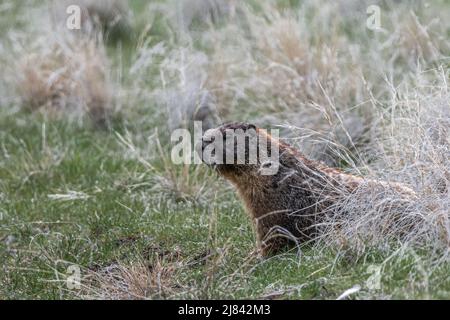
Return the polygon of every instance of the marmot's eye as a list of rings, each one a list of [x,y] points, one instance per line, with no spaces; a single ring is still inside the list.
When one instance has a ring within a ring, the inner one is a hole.
[[[270,162],[265,162],[261,164],[261,167],[265,169],[271,168],[272,166],[272,162],[268,161]]]

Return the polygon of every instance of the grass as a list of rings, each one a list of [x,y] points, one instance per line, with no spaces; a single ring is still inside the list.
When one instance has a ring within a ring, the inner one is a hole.
[[[401,261],[390,262],[381,252],[367,253],[359,260],[348,257],[337,258],[335,253],[306,247],[263,261],[252,253],[255,242],[251,226],[240,203],[229,189],[212,195],[211,202],[176,201],[166,194],[152,193],[152,189],[138,173],[145,173],[146,169],[139,161],[126,159],[123,155],[123,149],[116,136],[112,133],[68,126],[63,122],[48,122],[40,117],[20,114],[1,117],[1,139],[2,143],[0,185],[2,222],[0,227],[2,271],[0,297],[4,299],[45,299],[76,298],[93,295],[92,289],[70,292],[63,281],[69,265],[79,265],[87,282],[91,273],[118,264],[127,266],[142,262],[147,268],[157,263],[172,267],[174,276],[167,279],[161,291],[148,292],[146,297],[163,298],[271,298],[334,299],[346,290],[358,284],[362,286],[359,297],[428,298],[446,298],[450,290],[448,265],[436,270],[434,275],[421,274],[420,254],[407,253]],[[367,271],[369,265],[383,266],[382,286],[375,291],[364,286],[371,276]],[[163,291],[171,288],[167,297]]]
[[[443,36],[450,31],[449,25],[432,23],[426,10],[420,18],[397,23],[396,17],[411,9],[400,5],[383,18],[386,28],[395,28],[393,32],[375,34],[357,26],[351,16],[335,15],[336,9],[331,3],[321,6],[309,1],[248,2],[249,7],[238,7],[235,20],[226,17],[215,24],[204,18],[194,22],[186,34],[179,34],[173,20],[175,6],[169,1],[145,2],[136,0],[128,2],[134,14],[131,39],[107,42],[108,66],[115,90],[113,116],[108,126],[99,127],[87,119],[75,123],[66,108],[58,118],[46,113],[32,113],[16,94],[7,78],[0,81],[0,299],[130,299],[225,298],[244,299],[336,299],[347,290],[358,285],[360,290],[348,297],[356,299],[446,299],[450,297],[450,268],[448,252],[432,235],[427,239],[429,247],[405,243],[369,244],[361,251],[347,250],[324,243],[297,248],[263,261],[255,252],[256,241],[251,222],[231,187],[203,166],[175,166],[167,159],[170,152],[168,131],[176,125],[166,110],[189,112],[199,93],[206,91],[214,96],[222,120],[250,120],[262,125],[284,124],[301,129],[290,134],[308,155],[320,159],[321,154],[302,142],[340,146],[324,158],[348,171],[357,170],[385,179],[406,182],[428,197],[426,205],[436,204],[443,216],[448,217],[448,199],[433,189],[433,179],[449,183],[445,124],[448,119],[448,43]],[[33,22],[14,19],[29,8],[6,1],[5,10],[12,6],[11,16],[0,24],[3,30],[13,29],[12,38],[23,32],[24,41],[33,42]],[[350,242],[360,243],[352,226],[364,224],[369,213],[357,211],[358,205],[353,204],[355,209],[345,229]],[[0,66],[13,66],[8,59],[17,57],[9,52],[8,31],[0,31]],[[80,267],[81,288],[69,288],[70,266]],[[336,33],[327,33],[323,24],[332,14]],[[363,47],[352,51],[353,57],[345,50],[359,42]],[[427,27],[416,38],[419,20]],[[446,12],[448,4],[440,3],[434,7]],[[440,142],[433,141],[435,134],[444,136]],[[180,92],[194,98],[183,99]],[[442,122],[442,128],[432,121]]]

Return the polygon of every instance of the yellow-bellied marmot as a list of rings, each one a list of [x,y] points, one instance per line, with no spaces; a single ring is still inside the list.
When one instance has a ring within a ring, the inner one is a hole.
[[[317,226],[322,221],[324,214],[328,213],[344,194],[349,194],[364,183],[371,188],[392,188],[407,198],[415,197],[414,191],[400,184],[389,184],[385,182],[364,179],[321,164],[306,158],[298,151],[292,147],[279,141],[268,134],[266,130],[258,128],[254,125],[243,123],[232,123],[207,131],[202,140],[202,158],[205,163],[214,167],[217,172],[233,184],[237,190],[255,224],[259,244],[262,254],[266,256],[276,252],[286,245],[300,243],[313,240],[317,235]],[[232,146],[234,146],[232,158],[234,162],[229,163],[217,162],[215,156],[221,153],[224,161],[230,150],[226,140],[229,132],[253,132],[254,139],[250,133],[245,140],[245,156],[244,163],[237,163],[237,138],[233,137]],[[277,170],[274,174],[261,174],[261,168],[271,164],[257,155],[256,162],[250,162],[250,150],[259,150],[262,140],[268,140],[267,147],[270,153],[278,149]],[[210,146],[214,150],[211,157],[207,158],[204,153]],[[258,148],[251,148],[252,143],[258,143]],[[217,137],[221,137],[222,141],[217,141]]]

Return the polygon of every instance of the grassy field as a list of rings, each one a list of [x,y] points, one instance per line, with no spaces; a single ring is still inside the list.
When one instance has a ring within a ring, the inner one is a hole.
[[[1,126],[2,153],[1,182],[2,201],[1,254],[2,260],[1,297],[7,299],[18,298],[43,299],[76,298],[83,295],[117,298],[265,298],[335,299],[346,290],[358,284],[362,286],[361,297],[430,298],[447,298],[450,289],[448,281],[449,269],[448,264],[430,275],[419,254],[408,252],[399,259],[389,260],[389,255],[374,251],[366,254],[358,259],[336,256],[336,252],[319,250],[306,247],[263,261],[252,253],[255,243],[251,227],[242,207],[229,188],[224,192],[211,192],[208,198],[186,199],[155,189],[152,174],[166,174],[162,168],[152,172],[138,161],[129,158],[114,133],[72,127],[63,122],[47,123],[39,118],[16,114],[2,117]],[[84,279],[82,292],[70,292],[65,285],[69,265],[80,265]],[[365,285],[370,276],[369,265],[383,266],[381,287],[371,292]],[[226,183],[219,181],[216,188],[222,188]],[[99,289],[95,281],[101,281]]]
[[[194,15],[186,33],[178,32],[170,15],[176,6],[166,1],[129,1],[133,14],[129,37],[105,40],[105,51],[112,89],[107,124],[98,125],[97,118],[67,110],[46,112],[24,104],[23,92],[14,88],[17,61],[17,42],[31,42],[35,31],[45,39],[47,31],[36,30],[36,20],[21,21],[21,13],[46,7],[32,1],[0,1],[1,15],[11,12],[17,15],[1,21],[0,65],[6,68],[0,89],[0,299],[185,299],[336,299],[348,289],[357,289],[348,297],[358,299],[448,299],[450,295],[449,247],[429,235],[426,245],[412,237],[407,243],[392,242],[376,245],[368,240],[362,251],[333,246],[332,238],[314,245],[305,245],[265,260],[258,256],[251,222],[231,187],[204,166],[176,166],[171,163],[169,132],[181,123],[174,113],[189,114],[191,92],[207,92],[214,95],[217,112],[222,120],[249,120],[266,126],[291,125],[297,128],[287,136],[310,156],[352,172],[362,172],[407,183],[442,210],[448,232],[450,188],[439,192],[431,187],[441,177],[450,187],[449,136],[445,125],[450,123],[448,55],[450,23],[433,20],[440,11],[443,17],[450,11],[449,2],[438,1],[411,23],[396,20],[415,8],[382,2],[382,22],[387,31],[379,34],[365,29],[366,8],[352,7],[357,18],[341,14],[333,18],[333,3],[320,6],[308,1],[267,1],[267,6],[249,0],[245,9],[236,9],[234,18],[226,18],[230,11]],[[427,135],[429,126],[441,132],[432,119],[442,121],[443,143],[434,145]],[[73,288],[67,280],[74,275],[73,267],[80,271],[80,285]],[[397,44],[389,36],[405,25],[406,34]],[[43,50],[37,45],[20,47],[20,54]],[[342,148],[329,150],[321,144],[325,138]],[[360,233],[348,227],[349,242],[356,241]],[[297,86],[287,69],[296,70],[300,82]],[[292,35],[285,36],[286,27],[293,28]],[[44,18],[39,14],[32,13],[35,20]],[[394,7],[386,18],[385,9]],[[280,43],[272,43],[279,36]]]

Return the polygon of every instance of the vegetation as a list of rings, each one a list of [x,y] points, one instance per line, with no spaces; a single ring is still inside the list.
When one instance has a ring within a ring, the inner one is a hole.
[[[66,30],[64,7],[51,1],[0,1],[0,170],[0,299],[201,299],[241,298],[262,299],[438,299],[450,297],[450,107],[449,64],[450,6],[447,1],[403,3],[379,0],[381,27],[374,31],[367,27],[367,8],[374,1],[234,1],[230,0],[140,1],[76,1],[83,9],[82,30]],[[395,194],[381,196],[375,191],[348,195],[341,204],[352,214],[341,217],[338,210],[323,227],[318,241],[264,260],[258,256],[253,228],[232,188],[204,166],[177,166],[170,161],[170,132],[179,127],[190,127],[193,120],[201,120],[207,128],[226,121],[250,121],[260,126],[279,128],[286,141],[298,147],[308,156],[362,177],[406,184],[416,192],[418,198],[403,215],[403,223],[383,234],[396,200]],[[80,285],[71,281],[79,267]],[[355,293],[340,296],[352,287]]]

